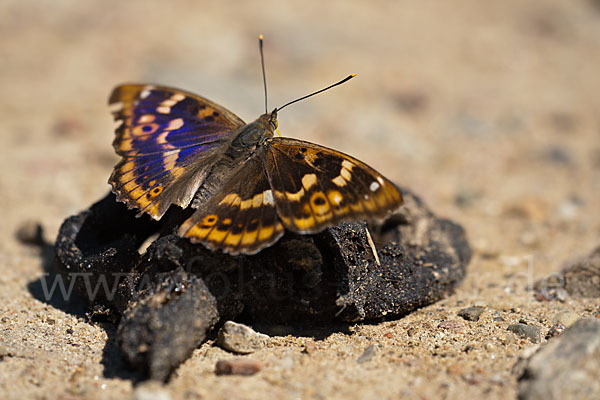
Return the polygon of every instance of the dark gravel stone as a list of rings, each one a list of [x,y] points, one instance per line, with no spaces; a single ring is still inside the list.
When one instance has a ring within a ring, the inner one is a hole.
[[[530,340],[534,343],[540,343],[540,336],[541,328],[537,326],[521,323],[509,325],[507,329],[512,332],[523,338],[526,338]]]
[[[539,297],[550,300],[556,299],[564,302],[568,298],[567,294],[576,298],[600,298],[600,246],[589,255],[583,259],[574,263],[562,270],[561,275],[554,275],[536,282],[534,287]]]
[[[473,306],[475,307],[471,307],[465,308],[459,311],[457,315],[468,321],[478,321],[481,315],[485,309],[485,307],[477,306]]]
[[[247,376],[252,375],[258,372],[263,368],[261,363],[257,361],[253,360],[243,359],[238,359],[234,360],[220,360],[216,363],[215,372],[218,375],[243,375]]]
[[[165,380],[174,368],[187,359],[193,350],[205,340],[207,331],[218,321],[216,300],[208,290],[203,281],[193,276],[189,277],[182,271],[180,276],[168,274],[160,284],[157,291],[131,304],[130,308],[125,311],[118,327],[117,334],[120,349],[128,362],[155,380]]]
[[[528,359],[525,367],[519,376],[519,398],[525,400],[568,399],[600,399],[600,380],[598,380],[598,371],[600,371],[600,320],[592,318],[585,318],[579,320],[558,337],[550,340]]]

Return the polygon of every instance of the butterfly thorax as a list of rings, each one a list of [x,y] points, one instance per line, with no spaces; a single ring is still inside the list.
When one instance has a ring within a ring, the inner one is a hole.
[[[238,133],[232,141],[227,153],[234,158],[245,158],[251,156],[257,148],[263,145],[267,139],[274,137],[274,131],[277,127],[277,110],[275,110],[271,113],[262,115],[253,122],[246,125],[240,128]]]
[[[274,131],[277,127],[276,110],[271,113],[262,115],[251,123],[241,126],[235,133],[228,147],[221,157],[217,158],[212,165],[206,172],[203,182],[198,188],[194,197],[192,205],[197,208],[216,193],[234,177],[242,173],[246,169],[245,164],[251,159],[255,158],[257,152],[267,147],[268,140],[274,136]]]

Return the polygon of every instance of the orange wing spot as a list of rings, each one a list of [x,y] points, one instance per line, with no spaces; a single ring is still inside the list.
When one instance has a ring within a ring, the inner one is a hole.
[[[294,221],[292,226],[302,231],[308,231],[312,229],[317,224],[312,216],[311,217],[303,218],[293,218],[293,222]],[[283,217],[282,220],[284,220]]]
[[[355,213],[364,213],[365,209],[361,201],[357,201],[359,202],[349,204],[350,209]]]
[[[261,227],[259,231],[258,236],[259,241],[264,241],[272,237],[275,231],[275,227],[271,225],[272,226],[267,226]]]
[[[146,191],[139,187],[135,181],[131,181],[124,185],[119,192],[131,201],[139,205],[144,206],[149,204],[149,201],[145,197]]]
[[[229,231],[225,230],[213,229],[210,233],[206,239],[210,241],[219,242],[219,243],[223,241],[223,240],[226,236],[228,232]]]
[[[329,190],[327,193],[327,197],[329,201],[333,206],[337,206],[342,203],[343,199],[343,197],[339,191],[335,190]]]
[[[285,192],[285,197],[290,201],[299,201],[305,196],[305,192],[304,188],[301,188],[298,192],[294,193],[290,192]]]
[[[303,214],[307,216],[311,216],[312,215],[312,211],[310,205],[307,203],[302,206],[302,208]]]
[[[292,223],[292,219],[290,217],[282,216],[280,214],[280,218],[285,226],[289,226],[287,227],[293,226]]]
[[[273,190],[273,193],[278,200],[282,200],[286,199],[286,196],[284,192],[278,191],[277,190]]]
[[[157,186],[152,189],[151,190],[149,193],[151,197],[155,197],[159,195],[163,190],[163,187],[159,186]]]
[[[253,199],[249,199],[241,201],[240,205],[240,209],[243,210],[247,209],[252,207]]]
[[[362,203],[367,210],[367,211],[372,212],[376,211],[378,208],[376,203],[371,196],[367,195],[364,195],[364,199],[362,202]]]
[[[162,154],[164,156],[163,160],[163,164],[166,171],[169,171],[174,170],[175,165],[177,160],[178,159],[180,150],[178,148],[177,150],[173,150],[166,152]]]
[[[156,139],[156,143],[170,146],[170,148],[174,148],[174,146],[170,145],[167,140],[167,138],[171,131],[167,130],[158,135]],[[166,146],[162,146],[163,149],[167,147]]]
[[[330,211],[330,207],[325,196],[322,192],[315,192],[311,197],[310,201],[313,209],[317,215],[324,215]]]
[[[123,173],[131,171],[135,169],[135,163],[132,161],[128,161],[121,166],[120,171]]]
[[[241,244],[244,245],[252,244],[256,242],[258,233],[256,229],[252,231],[246,231],[244,232],[244,236],[242,238]]]
[[[214,111],[211,107],[206,107],[198,111],[197,116],[199,119],[203,119],[208,116],[212,116]]]
[[[258,208],[262,205],[263,201],[263,194],[261,193],[256,195],[255,195],[252,200],[252,207],[254,208]]]
[[[236,201],[241,200],[239,196],[235,193],[231,193],[227,195],[217,204],[220,205],[233,205]]]
[[[148,138],[151,134],[155,133],[159,127],[159,125],[155,123],[148,123],[150,124],[145,124],[136,126],[132,131],[132,135],[140,137],[140,139],[144,140]]]
[[[211,227],[215,225],[218,220],[218,217],[215,215],[206,215],[202,220],[201,225]]]
[[[230,218],[225,218],[222,222],[221,221],[222,225],[230,225],[232,221]]]
[[[200,240],[203,240],[208,234],[212,228],[210,227],[206,228],[198,226],[200,225],[196,225],[192,226],[185,234],[184,236],[192,239]]]
[[[156,184],[156,180],[150,180],[152,181],[148,182],[148,186],[151,187],[152,187]]]
[[[178,167],[173,169],[169,172],[172,174],[173,178],[177,178],[181,176],[185,171],[185,168],[181,167]]]
[[[147,207],[144,211],[148,213],[153,216],[158,215],[159,212],[158,207],[159,205],[156,203],[152,203],[151,205]]]
[[[302,182],[304,189],[308,190],[317,183],[317,178],[315,174],[307,174],[302,177]]]
[[[129,151],[133,150],[132,144],[132,140],[130,139],[123,139],[118,142],[117,146],[120,151]]]
[[[237,234],[234,234],[230,232],[228,236],[225,239],[223,243],[230,246],[237,246],[239,243],[241,239],[242,235],[241,233]]]

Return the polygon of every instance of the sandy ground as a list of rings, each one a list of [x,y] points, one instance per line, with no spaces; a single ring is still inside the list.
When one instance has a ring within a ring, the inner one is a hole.
[[[215,361],[232,356],[208,343],[199,348],[162,389],[174,398],[448,398],[510,398],[516,396],[516,376],[511,370],[521,352],[534,345],[505,330],[508,325],[524,318],[548,331],[557,312],[568,310],[585,317],[600,312],[600,300],[568,299],[564,302],[537,302],[527,287],[528,281],[544,277],[600,245],[600,2],[588,0],[505,1],[482,4],[478,0],[434,1],[351,1],[169,2],[105,2],[4,0],[0,5],[0,130],[2,134],[0,165],[0,398],[112,398],[131,395],[137,388],[117,360],[115,345],[106,339],[114,326],[89,323],[80,304],[49,305],[39,294],[44,260],[38,250],[19,243],[13,233],[27,219],[42,222],[47,240],[52,241],[63,218],[87,207],[109,190],[106,181],[117,159],[112,150],[112,122],[105,102],[112,87],[126,81],[153,82],[185,88],[217,101],[249,122],[262,112],[263,100],[256,37],[265,34],[267,71],[271,108],[356,72],[358,77],[346,85],[285,110],[279,117],[282,134],[324,144],[353,154],[421,196],[435,212],[464,224],[475,251],[465,282],[454,296],[395,321],[353,326],[349,332],[329,332],[322,338],[284,336],[274,338],[267,347],[251,356],[267,366],[253,377],[219,377],[214,374]],[[476,304],[487,306],[480,322],[468,322],[455,315],[460,308]],[[366,363],[356,362],[367,346],[374,344],[378,353]],[[306,342],[314,342],[317,350],[309,354],[303,352]]]

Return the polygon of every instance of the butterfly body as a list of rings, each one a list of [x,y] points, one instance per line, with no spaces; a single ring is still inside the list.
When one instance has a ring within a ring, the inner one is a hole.
[[[117,123],[115,149],[123,158],[116,166],[109,181],[118,200],[159,220],[172,204],[185,208],[190,205],[197,210],[179,227],[178,234],[214,250],[219,249],[231,254],[253,254],[276,242],[286,229],[300,234],[315,233],[342,221],[383,217],[402,205],[402,195],[393,183],[362,162],[350,156],[319,145],[295,139],[273,136],[277,126],[277,110],[262,115],[253,122],[246,124],[231,112],[199,96],[173,88],[144,85],[124,85],[116,88],[109,100]]]

